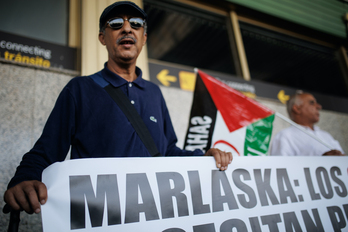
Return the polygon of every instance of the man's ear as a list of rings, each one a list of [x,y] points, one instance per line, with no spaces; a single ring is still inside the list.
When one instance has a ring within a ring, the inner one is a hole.
[[[300,114],[301,112],[301,105],[296,105],[295,103],[292,107],[292,112],[295,114]]]
[[[143,47],[146,43],[147,39],[147,33],[145,33],[144,36]]]
[[[105,40],[105,36],[103,32],[99,32],[99,33],[98,37],[100,42],[102,45],[106,45]]]

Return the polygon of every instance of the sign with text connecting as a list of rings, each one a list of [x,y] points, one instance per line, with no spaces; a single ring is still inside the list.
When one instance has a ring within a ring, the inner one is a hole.
[[[348,176],[348,157],[235,157],[227,171],[216,170],[214,157],[160,157],[158,158],[112,158],[71,160],[53,164],[43,172],[43,180],[48,190],[48,201],[42,208],[43,231],[47,232],[52,231],[110,231],[129,232],[133,231],[170,232],[229,232],[299,231],[348,231],[348,200],[347,196]]]
[[[20,64],[29,65],[45,68],[52,68],[70,70],[77,70],[76,63],[77,49],[69,47],[38,40],[25,37],[0,31],[0,59]]]

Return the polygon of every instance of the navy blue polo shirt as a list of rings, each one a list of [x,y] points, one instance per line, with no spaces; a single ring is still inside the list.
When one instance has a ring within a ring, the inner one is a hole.
[[[124,157],[147,157],[151,156],[127,118],[103,87],[109,84],[122,89],[143,119],[151,134],[160,153],[166,156],[198,156],[203,154],[201,150],[189,151],[182,150],[176,146],[177,138],[174,131],[165,101],[158,86],[143,79],[141,70],[137,67],[136,72],[138,76],[135,81],[129,82],[107,69],[106,64],[104,69],[90,76],[75,77],[63,88],[47,121],[42,134],[32,149],[24,155],[15,175],[8,186],[11,187],[24,180],[41,180],[41,174],[44,168],[55,162],[64,160],[71,145],[71,158]]]

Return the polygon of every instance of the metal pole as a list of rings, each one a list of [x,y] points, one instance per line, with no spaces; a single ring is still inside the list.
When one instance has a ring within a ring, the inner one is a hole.
[[[316,136],[308,132],[304,129],[301,126],[290,119],[277,112],[274,114],[280,118],[294,126],[298,129],[305,133],[322,144],[331,150],[335,149],[334,148],[320,139]]]
[[[3,209],[3,213],[6,214],[10,213],[10,219],[7,232],[18,232],[20,220],[20,211],[18,211],[12,210],[10,206],[6,204]]]

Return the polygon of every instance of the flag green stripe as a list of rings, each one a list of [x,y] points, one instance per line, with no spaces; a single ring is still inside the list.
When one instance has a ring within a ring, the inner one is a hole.
[[[244,148],[244,155],[246,156],[250,155],[257,156],[261,153],[265,155],[267,154],[269,146],[271,140],[271,136],[273,127],[273,123],[275,115],[274,114],[258,121],[248,125],[246,129],[245,141]]]

